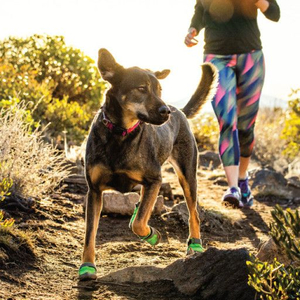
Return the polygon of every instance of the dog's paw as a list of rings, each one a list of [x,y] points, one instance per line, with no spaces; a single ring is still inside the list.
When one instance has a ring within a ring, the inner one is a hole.
[[[89,280],[95,280],[97,277],[96,273],[97,271],[96,267],[93,263],[89,263],[87,262],[82,264],[79,269],[79,279],[80,281]]]
[[[150,227],[151,231],[149,235],[145,237],[140,237],[142,240],[147,242],[153,246],[157,245],[160,241],[161,239],[161,235],[159,231],[152,227]]]
[[[200,253],[204,252],[204,248],[203,248],[201,239],[192,238],[187,241],[187,255],[191,255],[195,253]]]

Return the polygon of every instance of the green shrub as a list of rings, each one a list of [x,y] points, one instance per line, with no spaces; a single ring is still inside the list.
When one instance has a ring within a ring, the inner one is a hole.
[[[202,113],[198,115],[197,116],[197,117],[191,120],[192,131],[193,131],[198,147],[201,150],[218,150],[219,126],[215,116],[211,116],[213,115],[206,113]]]
[[[278,299],[282,300],[295,299],[300,299],[300,219],[298,210],[293,211],[288,209],[284,212],[278,204],[272,212],[272,216],[274,221],[270,226],[270,234],[280,249],[284,249],[287,255],[291,259],[291,263],[287,266],[281,263],[275,258],[272,263],[262,262],[257,259],[253,259],[247,262],[249,270],[249,277],[248,284],[254,288],[259,294],[261,299],[274,300]]]
[[[1,76],[0,85],[0,107],[6,107],[13,98],[23,100],[31,105],[32,115],[33,119],[43,127],[50,123],[47,132],[50,138],[54,138],[60,140],[62,137],[62,131],[67,131],[69,139],[78,143],[82,142],[95,113],[99,109],[105,87],[105,83],[102,81],[94,61],[79,50],[66,45],[63,36],[34,35],[27,38],[18,38],[12,37],[0,42],[0,72]],[[63,104],[59,103],[61,100]]]
[[[288,114],[282,134],[282,138],[287,142],[287,146],[283,152],[283,154],[287,156],[292,159],[299,157],[300,151],[300,89],[296,89],[298,90],[293,90],[290,96],[292,98],[289,102],[289,110]]]

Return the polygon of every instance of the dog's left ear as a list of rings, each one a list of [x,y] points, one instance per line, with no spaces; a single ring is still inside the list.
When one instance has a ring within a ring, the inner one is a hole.
[[[155,75],[157,79],[164,79],[170,74],[170,70],[168,69],[164,69],[166,70],[154,72]]]
[[[124,69],[121,65],[118,64],[112,55],[109,51],[103,48],[101,48],[98,53],[98,68],[100,72],[103,79],[113,84],[117,81],[121,74]]]

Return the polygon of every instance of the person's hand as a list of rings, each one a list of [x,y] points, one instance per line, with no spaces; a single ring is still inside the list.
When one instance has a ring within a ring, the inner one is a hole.
[[[198,41],[199,40],[195,39],[195,35],[196,37],[198,33],[196,29],[191,27],[189,30],[187,35],[186,36],[184,41],[187,47],[191,47],[197,45]]]
[[[266,0],[258,0],[254,2],[256,3],[255,4],[257,8],[259,8],[261,12],[265,12],[268,8],[269,6],[269,2]]]

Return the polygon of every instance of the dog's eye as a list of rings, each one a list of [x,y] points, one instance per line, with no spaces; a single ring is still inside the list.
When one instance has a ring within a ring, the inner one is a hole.
[[[147,91],[147,90],[146,86],[141,86],[137,88],[138,90],[139,91],[143,93],[146,93]]]

